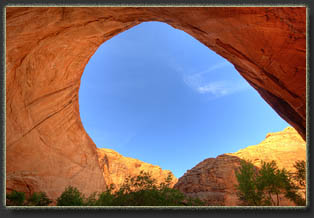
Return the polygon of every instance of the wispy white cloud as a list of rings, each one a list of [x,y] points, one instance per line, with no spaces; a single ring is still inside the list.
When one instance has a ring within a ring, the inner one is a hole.
[[[196,87],[197,91],[201,94],[211,94],[215,96],[216,97],[220,97],[228,95],[242,91],[247,89],[248,88],[249,88],[248,84],[244,83],[236,82],[238,83],[233,83],[230,81],[216,81],[214,82],[206,83],[205,85]]]
[[[212,66],[205,70],[198,73],[187,75],[188,74],[183,75],[183,79],[185,83],[186,84],[193,89],[199,93],[202,94],[212,95],[214,97],[220,97],[228,95],[242,91],[247,89],[249,86],[245,81],[237,80],[217,80],[213,80],[210,75],[207,75],[210,73],[216,70],[220,69],[225,68],[229,66],[229,62],[225,61],[223,62],[222,62]]]
[[[229,65],[231,64],[226,60],[224,60],[224,61],[211,66],[205,70],[194,74],[192,75],[197,76],[201,76],[201,75],[209,73],[218,69],[220,69],[228,66]]]
[[[168,56],[167,56],[163,53],[162,52],[160,56],[164,58],[164,61],[168,63],[169,66],[173,68],[175,71],[186,74],[188,72],[192,70],[187,70],[186,67],[184,67],[179,64],[178,63],[174,57]],[[214,65],[212,65],[206,69],[202,71],[198,72],[190,73],[191,75],[189,76],[198,77],[199,77],[203,75],[219,69],[222,68],[229,66],[230,66],[230,63],[226,60],[223,61],[218,63]]]
[[[197,91],[202,94],[209,93],[216,95],[225,95],[231,91],[227,88],[230,88],[225,84],[227,83],[222,81],[218,81],[216,82],[208,83],[202,86],[198,86],[197,89]]]
[[[181,66],[177,60],[173,57],[162,54],[161,58],[163,57],[168,64],[173,70],[182,75],[183,80],[185,84],[200,94],[206,95],[210,95],[211,99],[225,96],[233,94],[251,88],[246,81],[242,80],[225,80],[227,79],[219,80],[217,76],[216,72],[223,74],[229,73],[231,69],[230,66],[232,66],[231,63],[226,60],[224,60],[208,67],[207,69],[196,72],[193,73],[191,69],[187,69],[186,66]]]

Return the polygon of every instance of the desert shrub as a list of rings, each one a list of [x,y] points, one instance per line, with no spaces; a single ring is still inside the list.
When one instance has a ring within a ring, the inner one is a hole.
[[[19,192],[15,190],[14,189],[11,193],[6,195],[7,205],[10,206],[47,206],[52,202],[47,196],[45,192],[34,192],[27,200],[24,192]]]
[[[96,206],[97,199],[96,196],[97,193],[95,192],[93,193],[88,197],[83,196],[82,199],[83,197],[83,201],[82,205],[87,206]]]
[[[113,194],[107,191],[105,192],[101,192],[103,193],[99,194],[98,199],[96,201],[95,206],[112,206],[114,205],[113,201],[114,203],[114,198],[115,198]]]
[[[47,196],[45,192],[38,192],[40,193],[35,192],[28,198],[27,203],[27,205],[30,206],[47,206],[51,203],[53,202],[47,197]]]
[[[138,176],[130,177],[126,178],[120,189],[113,193],[113,187],[111,187],[106,191],[98,194],[94,193],[86,198],[76,188],[68,187],[57,200],[57,205],[60,206],[133,206],[182,206],[203,205],[205,204],[198,199],[190,198],[186,198],[184,194],[177,190],[170,187],[172,178],[170,173],[163,183],[157,185],[156,180],[152,178],[150,174],[142,171]]]
[[[119,191],[114,194],[113,204],[123,206],[170,206],[199,205],[204,205],[199,199],[186,198],[184,194],[178,190],[169,187],[172,180],[171,174],[169,172],[168,176],[163,183],[157,185],[156,180],[152,178],[150,174],[142,171],[137,177],[131,177],[127,178],[122,186]]]
[[[71,186],[68,186],[65,190],[57,200],[57,206],[82,206],[84,203],[84,197],[82,193],[76,188]]]
[[[6,194],[6,202],[7,206],[23,206],[25,201],[25,193],[23,192],[19,192],[15,190],[12,190],[12,192],[8,194]]]

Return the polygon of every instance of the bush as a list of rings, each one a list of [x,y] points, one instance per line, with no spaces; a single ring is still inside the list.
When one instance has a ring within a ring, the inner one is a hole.
[[[34,192],[30,197],[29,199],[28,197],[28,203],[26,203],[30,206],[47,206],[51,203],[53,202],[47,197],[46,193],[42,192],[36,193],[38,192]]]
[[[159,185],[156,184],[156,180],[153,179],[150,174],[142,171],[137,177],[129,177],[125,179],[124,183],[118,191],[113,192],[113,187],[111,187],[105,192],[99,194],[93,193],[87,198],[82,195],[76,188],[68,187],[57,200],[57,205],[60,206],[132,206],[180,206],[189,205],[187,206],[205,205],[199,199],[187,198],[178,190],[169,187],[172,180],[171,174],[167,177],[165,181]]]
[[[69,185],[57,200],[57,206],[82,206],[84,202],[83,201],[84,197],[78,189],[74,187],[70,186]]]
[[[25,197],[25,193],[23,192],[19,192],[15,190],[14,191],[13,189],[11,193],[6,195],[6,200],[7,200],[6,202],[8,206],[22,206],[24,205]]]
[[[171,185],[172,178],[170,173],[163,183],[157,185],[156,180],[152,178],[150,174],[142,171],[138,176],[126,178],[124,183],[118,191],[113,192],[114,188],[112,186],[105,192],[98,194],[96,192],[87,197],[84,196],[77,188],[70,186],[66,187],[65,191],[57,199],[57,206],[194,206],[205,205],[199,198],[188,198],[180,191],[169,187]],[[7,205],[14,205],[43,206],[48,205],[52,202],[44,192],[34,193],[25,201],[25,193],[14,191],[7,195]]]
[[[36,193],[38,192],[35,192],[26,200],[24,192],[19,192],[15,190],[14,189],[11,193],[6,195],[7,203],[8,206],[48,206],[52,201],[47,197],[46,193],[42,192]]]
[[[106,205],[110,206],[114,205],[114,195],[109,191],[105,191],[107,192],[101,192],[103,193],[99,194],[98,199],[96,201],[95,206],[106,206]]]
[[[121,206],[176,206],[193,205],[195,206],[204,204],[198,199],[186,198],[184,194],[178,190],[169,187],[170,186],[172,179],[170,172],[164,182],[158,185],[156,184],[156,180],[152,178],[150,174],[142,171],[137,177],[131,177],[127,178],[122,186],[119,191],[114,194],[113,204]]]

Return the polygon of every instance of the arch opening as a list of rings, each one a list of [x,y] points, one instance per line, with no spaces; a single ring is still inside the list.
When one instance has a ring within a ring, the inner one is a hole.
[[[33,191],[45,190],[50,197],[57,197],[69,183],[88,193],[103,190],[105,186],[96,156],[95,145],[85,132],[80,119],[78,97],[81,76],[87,62],[101,44],[119,33],[145,21],[161,21],[186,32],[231,62],[241,74],[282,117],[295,128],[305,140],[306,124],[306,7],[247,8],[243,7],[214,8],[165,8],[99,7],[95,8],[45,7],[6,7],[6,186],[7,190],[23,185],[26,191],[28,186]]]
[[[163,169],[171,170],[177,178],[181,177],[184,173],[206,158],[215,157],[221,154],[233,152],[251,145],[257,144],[262,141],[267,133],[283,130],[289,125],[278,116],[227,60],[218,55],[189,35],[162,22],[144,22],[120,34],[102,44],[87,64],[81,79],[81,85],[79,93],[80,116],[85,129],[98,148],[112,149],[124,156],[133,158],[159,166]],[[102,154],[108,152],[112,154],[112,150],[105,150]],[[115,178],[114,172],[111,176]]]

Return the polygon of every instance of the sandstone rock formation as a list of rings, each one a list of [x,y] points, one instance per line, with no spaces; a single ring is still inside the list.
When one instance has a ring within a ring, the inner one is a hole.
[[[211,49],[231,62],[239,72],[281,116],[294,127],[305,139],[306,101],[306,7],[197,7],[193,8],[179,7],[148,7],[6,7],[6,186],[7,190],[16,189],[31,191],[46,191],[51,198],[58,196],[67,185],[75,185],[86,194],[96,191],[102,191],[105,184],[98,162],[96,147],[83,128],[79,113],[78,92],[80,84],[80,79],[87,62],[101,44],[119,33],[145,21],[160,21],[182,30],[194,37]]]
[[[108,187],[112,184],[116,187],[114,190],[118,190],[121,186],[126,178],[130,176],[133,177],[139,175],[141,171],[150,173],[153,179],[156,179],[156,183],[159,184],[165,181],[169,173],[173,179],[171,183],[171,188],[177,182],[177,178],[173,175],[171,171],[167,170],[163,170],[158,166],[154,165],[132,158],[123,156],[117,152],[111,149],[102,148],[98,148],[97,151],[100,164],[103,171],[104,178],[106,183]]]
[[[282,132],[271,133],[266,136],[265,140],[259,144],[242,149],[237,152],[220,155],[215,158],[208,158],[198,164],[193,168],[185,173],[179,180],[175,187],[189,196],[196,196],[206,201],[208,205],[214,205],[237,206],[241,204],[236,195],[236,190],[234,186],[238,183],[234,172],[240,165],[241,159],[254,161],[253,162],[256,167],[260,167],[261,160],[268,161],[275,160],[279,168],[285,168],[290,171],[294,170],[293,164],[298,160],[306,160],[306,144],[300,135],[292,128],[288,127]],[[281,206],[294,206],[293,202],[290,201],[281,196]]]
[[[268,133],[265,139],[261,143],[257,145],[249,146],[234,153],[228,153],[225,155],[229,155],[239,157],[239,158],[252,161],[255,166],[260,167],[260,160],[269,161],[276,160],[277,164],[279,168],[285,168],[291,171],[295,169],[293,166],[295,160],[306,160],[306,146],[305,142],[299,134],[291,127],[286,127],[283,131],[272,133]]]

